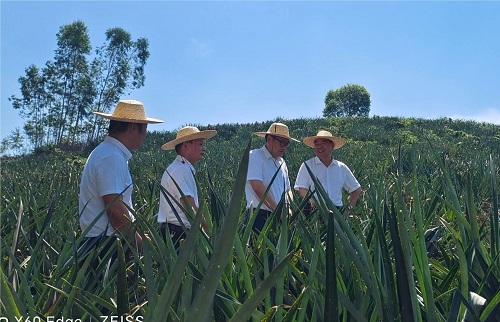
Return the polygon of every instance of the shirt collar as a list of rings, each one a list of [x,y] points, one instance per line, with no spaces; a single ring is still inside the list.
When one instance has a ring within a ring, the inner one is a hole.
[[[114,138],[110,136],[106,136],[104,140],[106,142],[114,145],[120,149],[123,153],[126,158],[127,161],[131,159],[132,155],[132,153],[126,148],[124,144],[115,138]]]
[[[281,163],[282,158],[280,157],[279,157],[276,159],[274,158],[268,150],[266,146],[264,145],[262,148],[263,151],[266,158],[268,159],[272,159],[276,161],[279,161]]]
[[[194,171],[195,171],[195,169],[193,165],[185,158],[180,155],[177,155],[175,160],[182,163],[187,165],[188,166]]]
[[[322,161],[316,156],[314,158],[314,163],[317,164],[322,164],[324,165]],[[332,161],[328,167],[332,165],[336,164],[337,161],[333,158],[333,155],[332,157]]]

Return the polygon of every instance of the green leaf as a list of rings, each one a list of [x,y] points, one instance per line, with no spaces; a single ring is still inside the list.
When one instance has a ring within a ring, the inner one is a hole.
[[[16,319],[25,315],[20,311],[18,300],[14,294],[11,288],[3,271],[2,265],[0,268],[0,291],[1,305],[4,311],[1,315],[7,317],[9,321],[16,321]]]
[[[191,321],[205,321],[210,311],[210,306],[222,273],[226,265],[233,247],[235,237],[241,212],[241,205],[244,195],[250,147],[251,140],[250,140],[244,153],[240,163],[229,206],[228,214],[215,244],[214,251],[204,278],[198,290],[190,310],[186,316],[186,320]]]
[[[128,308],[129,303],[128,288],[126,266],[125,255],[121,240],[117,237],[116,242],[118,249],[118,258],[117,281],[117,315],[120,316],[127,314],[129,311],[129,306]]]

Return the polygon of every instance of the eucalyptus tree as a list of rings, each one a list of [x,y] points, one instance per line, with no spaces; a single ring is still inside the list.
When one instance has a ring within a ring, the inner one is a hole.
[[[24,144],[24,138],[19,128],[16,128],[16,129],[12,131],[10,136],[11,144],[11,148],[19,153],[22,153],[23,150],[25,145]]]
[[[25,149],[24,139],[25,139],[19,128],[15,128],[15,130],[11,131],[11,134],[3,138],[0,143],[0,155],[4,156],[9,154],[9,152],[16,152],[18,155],[23,153]]]
[[[87,55],[91,53],[91,48],[90,39],[86,25],[81,21],[77,21],[61,27],[57,35],[57,43],[58,47],[55,52],[54,62],[54,66],[56,70],[54,82],[54,92],[57,103],[53,107],[55,108],[54,113],[58,127],[56,139],[56,144],[62,143],[64,137],[68,138],[71,126],[75,124],[81,113],[81,109],[77,107],[81,103],[80,99],[82,95],[78,93],[78,87],[80,83],[85,81],[89,71],[89,65],[87,59]]]
[[[6,154],[10,147],[9,137],[3,137],[0,143],[0,156],[4,156]]]
[[[21,89],[21,97],[12,95],[9,99],[15,109],[19,109],[21,116],[27,120],[24,126],[24,130],[31,144],[35,148],[48,144],[74,143],[95,140],[104,126],[90,111],[108,111],[122,95],[127,94],[130,90],[142,87],[145,82],[145,74],[144,70],[149,54],[147,38],[132,39],[131,34],[120,28],[111,28],[106,31],[106,39],[103,45],[97,48],[93,57],[90,39],[86,25],[81,20],[60,27],[58,34],[54,60],[48,61],[42,69],[32,65],[25,70],[26,75],[19,78]]]
[[[139,88],[143,86],[145,82],[145,78],[144,67],[150,54],[148,48],[148,43],[147,39],[143,38],[133,41],[130,33],[120,28],[111,28],[106,31],[106,43],[96,49],[96,56],[91,65],[91,76],[92,82],[95,86],[96,96],[93,104],[95,111],[104,112],[108,111],[125,92],[131,89]],[[92,127],[88,137],[88,141],[95,140],[106,122],[103,123],[104,120],[93,115],[91,121]]]
[[[78,125],[79,117],[82,112],[81,105],[81,90],[80,85],[88,76],[88,64],[86,56],[91,52],[90,40],[86,26],[81,20],[70,24],[62,26],[57,34],[57,43],[58,47],[55,51],[54,61],[48,61],[42,71],[33,64],[25,70],[26,76],[18,78],[21,85],[21,98],[12,95],[9,99],[15,109],[19,109],[21,117],[27,119],[24,128],[26,134],[35,148],[51,143],[58,144],[69,137],[68,131]]]
[[[13,105],[13,109],[20,109],[19,113],[21,117],[28,120],[24,128],[31,142],[34,146],[36,148],[42,145],[45,136],[44,127],[47,111],[45,101],[46,96],[45,87],[45,79],[39,68],[34,65],[30,65],[25,71],[26,76],[21,76],[18,80],[21,86],[21,90],[22,98],[18,98],[13,95],[9,98]]]

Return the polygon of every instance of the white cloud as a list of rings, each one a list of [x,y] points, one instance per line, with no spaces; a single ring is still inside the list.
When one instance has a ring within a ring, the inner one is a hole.
[[[450,117],[454,119],[472,120],[480,122],[485,122],[500,125],[500,109],[489,108],[487,109],[476,112],[478,113],[467,115],[454,115]]]

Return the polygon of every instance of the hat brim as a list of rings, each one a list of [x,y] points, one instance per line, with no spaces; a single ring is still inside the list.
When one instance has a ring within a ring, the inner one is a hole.
[[[337,149],[341,148],[345,144],[345,140],[341,138],[337,137],[323,136],[309,136],[311,137],[306,137],[303,141],[304,144],[312,148],[314,148],[314,141],[317,139],[326,139],[331,141],[334,145],[334,150]]]
[[[120,117],[116,117],[111,114],[99,112],[92,112],[95,114],[104,118],[112,120],[130,123],[143,123],[150,124],[159,123],[163,123],[164,121],[160,119],[151,118],[147,117],[144,119],[128,118]]]
[[[175,146],[181,143],[193,140],[200,139],[209,139],[216,135],[218,131],[214,130],[206,130],[202,131],[186,135],[180,138],[175,139],[164,144],[161,147],[162,150],[171,150],[175,149]]]
[[[300,141],[294,138],[280,134],[276,133],[264,132],[254,132],[254,134],[260,137],[266,137],[264,136],[269,135],[281,137],[287,139],[292,140],[296,142],[300,142]]]

